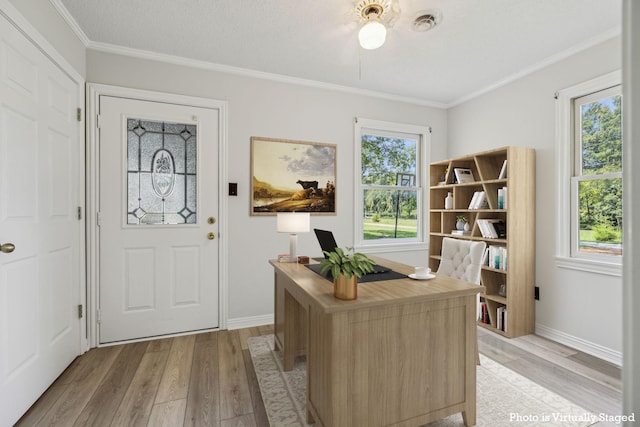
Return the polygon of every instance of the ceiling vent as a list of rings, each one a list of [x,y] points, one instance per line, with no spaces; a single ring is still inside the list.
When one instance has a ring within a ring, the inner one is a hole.
[[[426,11],[421,11],[416,14],[411,26],[414,31],[419,32],[425,32],[430,30],[440,23],[442,16],[441,12],[438,10],[424,10]]]

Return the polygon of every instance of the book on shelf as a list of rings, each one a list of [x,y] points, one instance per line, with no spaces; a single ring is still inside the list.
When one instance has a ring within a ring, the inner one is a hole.
[[[501,306],[496,309],[496,327],[500,330],[506,332],[507,320],[507,311],[505,306]]]
[[[506,186],[497,190],[497,198],[498,202],[497,203],[497,208],[500,209],[507,209],[507,188]]]
[[[480,219],[476,219],[476,222],[483,238],[491,238],[491,234],[489,229],[487,227],[485,220]]]
[[[500,173],[498,179],[506,179],[507,177],[507,161],[506,158],[503,162]]]
[[[486,303],[482,302],[484,303],[481,303],[480,317],[478,320],[483,323],[487,324],[491,324],[490,316],[489,315],[489,311]]]
[[[472,170],[467,168],[454,168],[454,173],[456,180],[456,182],[460,184],[465,183],[474,182],[475,180]]]
[[[461,230],[460,230],[454,229],[456,230],[452,230],[451,233],[452,235],[463,236],[467,236],[471,235],[471,231]]]
[[[507,249],[505,246],[495,245],[490,245],[488,248],[488,266],[494,269],[506,271],[507,269]]]
[[[484,250],[481,262],[481,265],[485,265],[488,266],[489,264],[489,247],[485,247],[485,250]]]
[[[476,219],[476,223],[477,223],[483,238],[489,238],[493,239],[502,238],[500,239],[506,238],[506,225],[503,220],[499,219]]]
[[[469,205],[468,209],[485,209],[489,208],[489,206],[488,201],[486,197],[486,193],[483,191],[476,191],[473,195]]]

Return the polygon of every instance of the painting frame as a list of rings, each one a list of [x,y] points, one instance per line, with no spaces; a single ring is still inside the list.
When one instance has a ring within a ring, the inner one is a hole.
[[[336,215],[337,175],[337,144],[293,140],[252,136],[250,140],[250,216],[273,216],[280,212],[308,212],[312,215]]]

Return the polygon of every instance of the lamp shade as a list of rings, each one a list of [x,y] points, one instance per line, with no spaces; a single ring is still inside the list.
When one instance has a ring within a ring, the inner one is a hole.
[[[383,24],[376,20],[377,21],[370,21],[366,22],[360,30],[358,35],[360,44],[362,48],[370,50],[378,48],[383,45],[386,39],[386,28]]]
[[[293,212],[277,212],[277,231],[287,233],[310,232],[310,213],[306,212],[301,212],[297,213]]]

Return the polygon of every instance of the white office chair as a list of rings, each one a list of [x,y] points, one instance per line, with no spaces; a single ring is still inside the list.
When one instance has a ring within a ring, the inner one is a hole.
[[[474,242],[465,240],[449,238],[443,238],[442,245],[441,258],[437,273],[445,275],[479,285],[481,276],[481,265],[482,259],[486,246],[486,242]],[[478,293],[477,298],[477,302],[476,319],[480,314],[480,296]],[[478,365],[480,364],[478,351],[476,351],[476,361]]]
[[[443,238],[442,247],[441,258],[437,273],[442,274],[476,284],[480,284],[481,263],[486,244],[485,242],[474,242],[465,240],[449,238]]]

